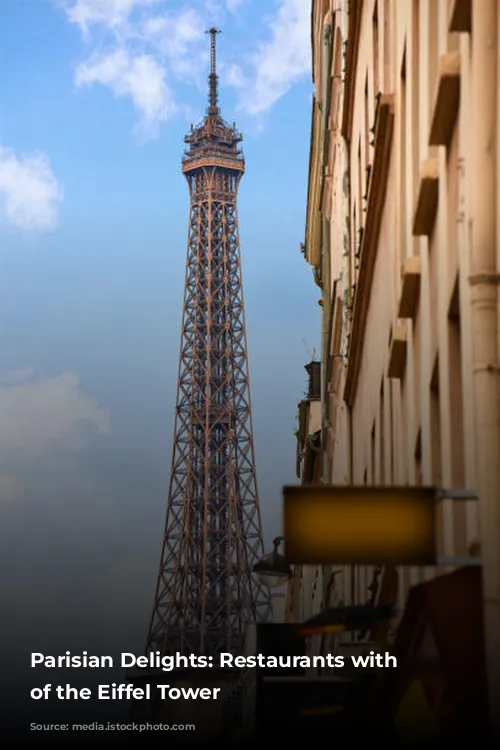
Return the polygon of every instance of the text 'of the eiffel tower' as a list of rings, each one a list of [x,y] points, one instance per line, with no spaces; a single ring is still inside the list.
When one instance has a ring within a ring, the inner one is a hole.
[[[187,147],[181,166],[189,187],[190,211],[187,259],[173,453],[165,535],[147,651],[218,656],[221,652],[242,653],[246,622],[267,619],[270,609],[269,592],[256,581],[250,568],[263,554],[262,530],[256,479],[237,212],[237,190],[244,171],[244,160],[239,145],[243,137],[222,119],[218,105],[218,78],[216,72],[216,29],[209,29],[211,46],[208,107],[204,120],[185,137]]]

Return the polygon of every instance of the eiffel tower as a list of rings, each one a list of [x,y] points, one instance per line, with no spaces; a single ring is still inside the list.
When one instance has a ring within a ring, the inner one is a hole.
[[[222,119],[218,103],[218,77],[216,71],[216,28],[207,32],[210,36],[210,63],[208,107],[203,121],[185,136],[186,149],[181,168],[189,186],[190,214],[173,452],[166,523],[153,611],[147,643],[147,652],[160,651],[162,655],[174,654],[218,656],[220,652],[242,654],[246,623],[270,618],[270,593],[252,576],[252,566],[263,554],[262,528],[256,477],[237,211],[238,187],[245,168],[240,145],[242,136]]]

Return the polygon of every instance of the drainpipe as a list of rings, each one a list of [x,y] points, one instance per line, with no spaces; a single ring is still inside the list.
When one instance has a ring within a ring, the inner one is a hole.
[[[497,0],[483,0],[472,3],[472,110],[475,114],[474,121],[471,167],[474,171],[473,194],[472,246],[470,255],[471,313],[472,322],[474,395],[475,399],[477,481],[482,562],[483,602],[485,637],[485,652],[488,676],[490,723],[494,740],[500,741],[500,463],[499,339],[500,305],[498,290],[500,263],[497,219],[498,121],[498,52],[499,14]]]
[[[328,221],[322,213],[321,218],[321,269],[323,297],[321,347],[322,349],[321,398],[322,422],[322,481],[327,484],[330,480],[328,455],[326,450],[328,425],[328,406],[327,402],[328,392],[327,369],[329,356],[329,327],[331,298],[330,241]],[[325,188],[326,170],[328,163],[327,149],[328,141],[328,118],[330,106],[330,74],[332,47],[332,37],[331,14],[327,13],[323,26],[322,47],[322,84],[321,107],[322,122],[321,167],[320,208],[322,212],[323,197]]]

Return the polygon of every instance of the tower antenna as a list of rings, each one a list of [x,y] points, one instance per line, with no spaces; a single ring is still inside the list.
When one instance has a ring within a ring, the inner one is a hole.
[[[218,104],[218,77],[216,71],[216,36],[222,32],[214,27],[212,27],[205,32],[210,35],[210,72],[208,80],[209,86],[209,99],[208,114],[215,115],[219,113]]]

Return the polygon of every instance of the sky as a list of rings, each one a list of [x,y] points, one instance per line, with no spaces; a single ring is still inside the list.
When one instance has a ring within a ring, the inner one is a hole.
[[[146,640],[164,525],[171,454],[188,217],[188,191],[180,170],[184,133],[203,116],[207,97],[208,39],[203,30],[215,24],[224,32],[217,39],[222,114],[243,132],[246,172],[240,187],[239,215],[258,479],[266,548],[281,528],[281,485],[295,482],[295,410],[306,386],[305,366],[320,338],[319,294],[299,248],[304,237],[311,98],[309,1],[300,0],[0,0],[0,565],[6,628],[27,633],[35,620],[43,630],[57,610],[58,625],[67,627],[92,610],[96,629],[104,618],[134,621],[139,639]]]

